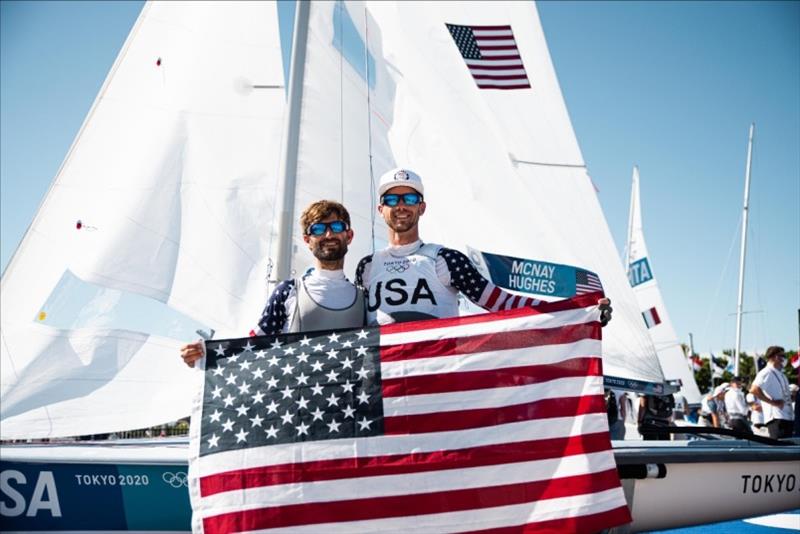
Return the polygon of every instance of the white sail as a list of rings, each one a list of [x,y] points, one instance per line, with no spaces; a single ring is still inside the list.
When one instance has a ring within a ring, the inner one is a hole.
[[[389,136],[391,155],[378,154],[380,161],[394,160],[419,172],[425,181],[428,210],[421,221],[423,239],[466,251],[468,247],[482,251],[578,266],[598,273],[614,306],[614,319],[603,332],[604,371],[607,376],[653,383],[664,381],[655,352],[641,321],[637,304],[626,279],[571,126],[534,4],[515,2],[471,3],[369,2],[369,10],[381,30],[380,48],[372,48],[376,61],[384,61],[395,85]],[[510,25],[532,88],[517,90],[479,89],[445,24],[494,26]]]
[[[701,399],[700,392],[671,322],[654,273],[650,261],[644,237],[642,222],[638,166],[633,168],[631,201],[628,236],[627,259],[629,280],[638,301],[644,321],[657,350],[659,360],[666,380],[681,380],[680,394],[684,396],[689,404],[699,404]]]
[[[276,4],[272,2],[152,2],[145,6],[38,212],[2,279],[2,438],[65,436],[140,427],[169,421],[187,415],[193,384],[175,352],[183,339],[155,338],[150,330],[109,329],[106,320],[64,323],[55,308],[73,300],[64,290],[78,281],[98,294],[76,316],[114,315],[116,306],[135,294],[144,302],[156,301],[223,335],[245,335],[255,323],[264,301],[285,100]]]
[[[133,294],[149,302],[159,302],[223,336],[243,335],[250,329],[264,304],[268,266],[275,249],[277,183],[285,108],[275,3],[165,3],[148,3],[124,47],[26,237],[3,278],[2,438],[45,437],[102,432],[162,422],[187,414],[191,382],[175,351],[187,337],[151,328],[121,328],[107,320]],[[664,379],[619,261],[571,126],[533,3],[311,3],[304,74],[297,158],[294,220],[309,202],[323,198],[341,199],[351,212],[356,235],[346,267],[352,273],[358,258],[384,244],[385,228],[375,213],[375,178],[394,164],[408,165],[423,175],[430,207],[422,222],[424,239],[450,246],[579,266],[598,273],[615,307],[614,321],[604,331],[604,372],[619,379],[657,384]],[[517,91],[479,90],[445,25],[449,24],[511,25],[532,89]],[[59,323],[60,310],[73,300],[65,289],[80,284],[93,295],[68,324]],[[295,230],[290,269],[297,273],[312,260]],[[134,403],[116,387],[121,379],[137,385],[140,397],[164,399],[160,403]],[[142,362],[149,373],[132,373]]]

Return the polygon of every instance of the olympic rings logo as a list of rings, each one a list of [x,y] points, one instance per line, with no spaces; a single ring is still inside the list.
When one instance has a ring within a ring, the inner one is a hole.
[[[410,263],[406,260],[401,262],[397,262],[385,263],[384,267],[387,272],[392,273],[398,274],[404,272],[410,268]]]
[[[165,472],[162,476],[163,481],[169,485],[174,488],[179,488],[183,486],[188,487],[187,474],[184,472],[170,473],[172,472]]]

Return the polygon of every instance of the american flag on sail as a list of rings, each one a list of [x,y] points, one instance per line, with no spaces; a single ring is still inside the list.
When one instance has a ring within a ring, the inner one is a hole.
[[[510,25],[488,26],[469,26],[450,24],[446,25],[479,88],[484,89],[523,89],[531,87]]]
[[[258,530],[262,532],[380,532],[416,529],[449,532],[512,528],[566,532],[594,532],[630,521],[609,440],[601,364],[601,334],[595,297],[587,296],[540,306],[473,316],[408,323],[369,328],[208,342],[203,401],[193,413],[190,480],[195,530],[210,533]]]
[[[576,295],[580,295],[595,292],[602,292],[603,288],[600,279],[595,273],[581,269],[576,269]]]

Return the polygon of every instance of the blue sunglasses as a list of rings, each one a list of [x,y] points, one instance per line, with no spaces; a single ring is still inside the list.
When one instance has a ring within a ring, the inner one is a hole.
[[[406,206],[417,206],[422,200],[422,195],[415,193],[407,193],[403,194],[384,194],[380,202],[384,205],[390,207],[394,207],[398,205],[401,199]]]
[[[321,222],[312,224],[309,226],[306,233],[309,235],[318,236],[323,236],[329,228],[332,233],[341,233],[348,229],[348,225],[343,221],[338,220],[327,223]]]

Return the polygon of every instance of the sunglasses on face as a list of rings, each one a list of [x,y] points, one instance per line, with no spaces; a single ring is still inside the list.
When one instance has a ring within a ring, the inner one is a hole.
[[[404,194],[385,194],[381,199],[382,204],[389,207],[394,207],[398,205],[401,199],[406,206],[417,206],[422,200],[422,195],[415,193],[406,193]]]
[[[347,230],[347,223],[340,220],[336,220],[328,223],[320,222],[312,224],[309,226],[306,233],[309,235],[318,236],[323,236],[329,228],[332,233],[340,233]]]

